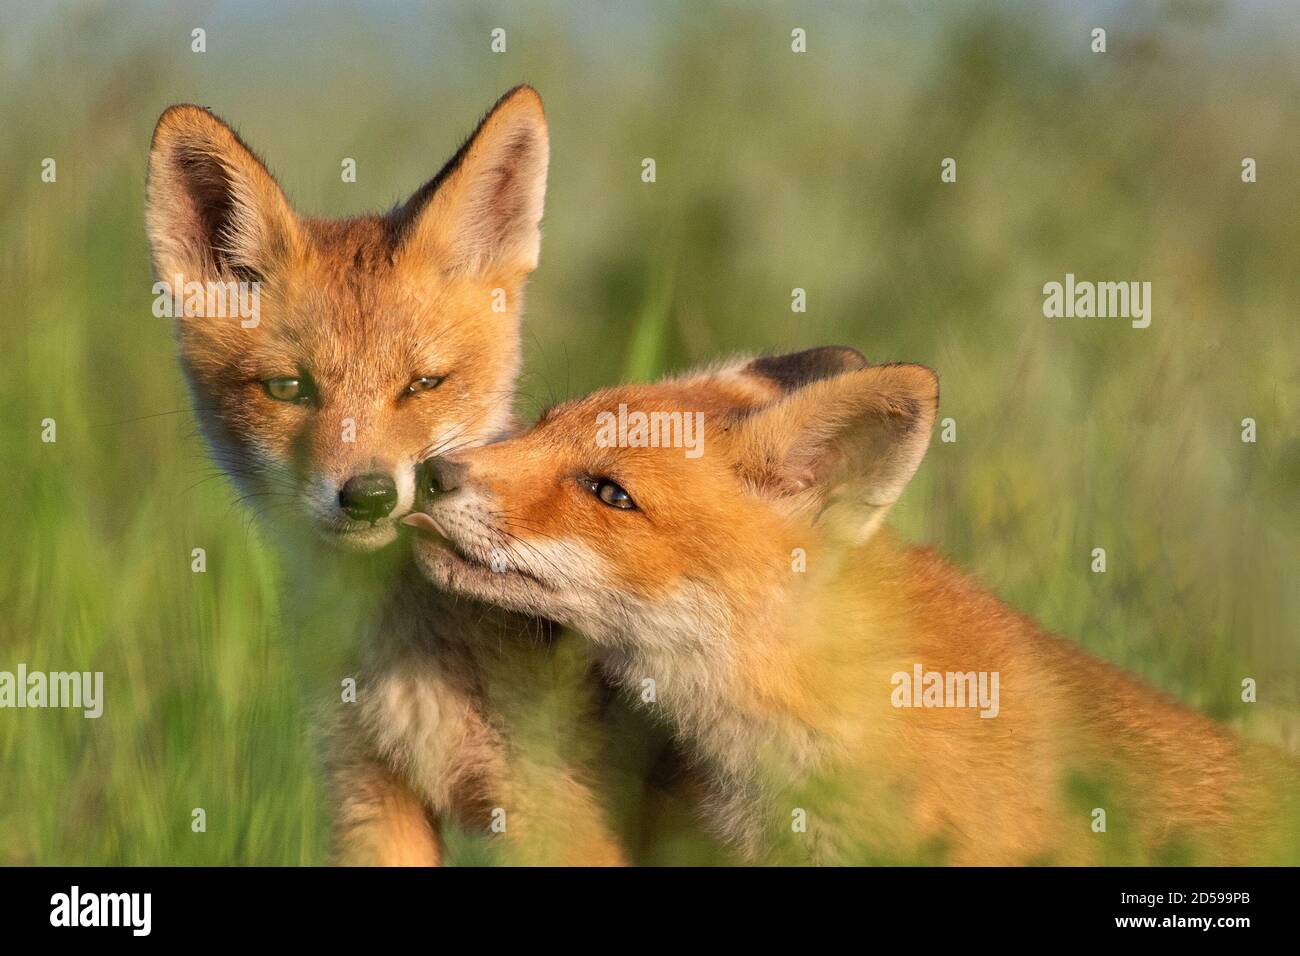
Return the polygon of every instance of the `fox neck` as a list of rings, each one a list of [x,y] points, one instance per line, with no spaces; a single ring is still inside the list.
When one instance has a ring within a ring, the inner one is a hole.
[[[676,629],[685,639],[673,642],[638,640],[607,651],[605,663],[642,702],[664,715],[698,760],[707,765],[731,805],[722,812],[730,828],[743,830],[761,795],[759,780],[799,780],[839,754],[847,715],[868,692],[867,685],[889,667],[899,630],[893,613],[875,605],[859,582],[881,568],[887,576],[900,561],[902,548],[886,528],[862,546],[851,548],[825,543],[808,549],[807,569],[798,573],[782,567],[744,600],[718,605],[716,591],[692,596],[691,621]],[[669,621],[659,620],[654,629],[659,636],[673,629]],[[888,678],[881,676],[879,686],[888,688]]]

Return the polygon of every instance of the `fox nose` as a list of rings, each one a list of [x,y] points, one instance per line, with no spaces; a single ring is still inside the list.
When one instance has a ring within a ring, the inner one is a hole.
[[[420,487],[423,493],[431,497],[447,493],[456,489],[461,483],[467,469],[463,463],[444,458],[432,458],[425,461],[421,467]]]
[[[350,477],[339,491],[339,505],[351,518],[373,523],[386,516],[392,511],[397,502],[398,495],[395,483],[389,475],[374,473]]]

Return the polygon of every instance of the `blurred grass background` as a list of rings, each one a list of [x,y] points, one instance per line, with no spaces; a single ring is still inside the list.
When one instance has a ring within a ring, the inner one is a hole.
[[[0,268],[3,290],[0,450],[12,508],[0,532],[0,669],[103,670],[108,701],[99,721],[65,711],[0,711],[0,863],[321,863],[326,833],[301,658],[325,652],[285,638],[275,557],[196,440],[166,320],[154,318],[142,214],[145,158],[154,120],[173,101],[204,103],[238,126],[304,212],[339,216],[390,205],[431,176],[501,91],[526,80],[546,99],[553,149],[542,264],[530,287],[522,411],[625,377],[644,377],[730,353],[846,342],[879,360],[917,360],[938,369],[956,443],[936,443],[895,518],[908,538],[935,543],[1018,608],[1244,733],[1297,750],[1300,730],[1297,264],[1300,260],[1300,30],[1283,2],[895,3],[408,4],[307,5],[70,3],[2,13]],[[1141,331],[1120,320],[1044,320],[1041,287],[1069,272],[1083,279],[1152,281],[1153,324]],[[702,859],[687,838],[666,844],[657,861]],[[1107,28],[1109,53],[1089,53],[1091,27]],[[1259,704],[1240,703],[1241,678],[1259,680]],[[958,183],[940,184],[942,158],[958,159]],[[1107,549],[1108,573],[1089,572],[1091,548]],[[491,28],[507,29],[507,53],[489,52]],[[191,573],[190,550],[207,548],[208,573]],[[1259,161],[1259,183],[1241,183],[1245,156]],[[792,28],[807,30],[808,53],[790,52]],[[1257,419],[1258,443],[1240,441],[1242,418]],[[792,288],[807,289],[808,312],[791,313]],[[342,158],[357,160],[357,183],[340,182]],[[207,833],[190,832],[193,807],[207,810]],[[657,160],[657,183],[640,181],[642,158]],[[40,442],[42,419],[57,420],[57,443]],[[207,30],[207,53],[190,52],[193,28]],[[40,181],[43,158],[57,159],[57,183]]]

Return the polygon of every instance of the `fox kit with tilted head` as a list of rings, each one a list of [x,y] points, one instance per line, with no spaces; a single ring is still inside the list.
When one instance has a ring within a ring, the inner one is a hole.
[[[1214,861],[1264,862],[1285,854],[1276,829],[1293,763],[1245,742],[1010,610],[928,549],[905,546],[883,523],[926,453],[938,402],[937,376],[917,364],[871,366],[853,349],[823,349],[734,365],[715,375],[607,390],[551,410],[527,434],[428,463],[421,480],[422,508],[404,520],[421,530],[415,551],[426,576],[451,591],[574,626],[590,638],[609,673],[668,722],[705,777],[702,809],[715,828],[749,860],[835,863],[940,861],[966,864]],[[702,454],[688,455],[652,428],[703,414]],[[630,425],[615,443],[600,429],[614,412]],[[755,401],[745,382],[780,393],[774,402]]]
[[[507,431],[520,359],[520,309],[525,280],[538,263],[549,136],[539,96],[529,86],[506,93],[438,175],[390,213],[332,221],[297,215],[271,174],[226,124],[200,106],[174,105],[158,121],[149,158],[147,226],[158,281],[174,293],[181,361],[212,456],[269,522],[283,549],[297,604],[293,631],[315,642],[318,629],[359,627],[363,658],[355,703],[340,703],[331,745],[339,857],[347,862],[432,863],[440,856],[439,834],[447,822],[506,837],[510,860],[533,862],[617,862],[619,852],[603,829],[601,809],[584,784],[588,737],[580,708],[561,714],[536,706],[563,685],[580,700],[586,686],[581,659],[552,651],[547,624],[439,595],[410,574],[406,548],[395,566],[373,554],[397,538],[399,519],[413,506],[415,465],[430,454],[480,444]],[[549,763],[533,766],[511,755],[512,735],[527,731],[549,737]],[[238,315],[205,291],[240,290]]]

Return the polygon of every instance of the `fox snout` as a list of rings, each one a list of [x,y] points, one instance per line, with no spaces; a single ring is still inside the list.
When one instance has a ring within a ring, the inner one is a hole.
[[[389,474],[372,472],[351,477],[339,488],[338,499],[340,508],[352,519],[374,523],[387,516],[392,512],[398,500],[398,491],[394,480]]]
[[[468,465],[453,459],[436,457],[425,460],[418,468],[417,485],[421,497],[425,500],[454,491],[462,485],[468,471]]]
[[[440,538],[444,536],[442,530],[432,516],[437,509],[436,505],[441,504],[448,496],[462,487],[466,483],[469,467],[466,463],[447,458],[433,457],[422,462],[416,469],[414,510],[401,519],[401,523]]]
[[[350,551],[371,551],[384,546],[396,537],[395,521],[411,508],[418,494],[416,466],[381,457],[365,455],[347,462],[332,462],[330,467],[317,470],[304,481],[304,494],[312,522],[328,541]]]
[[[446,458],[433,457],[421,462],[416,469],[416,489],[414,510],[401,519],[401,523],[438,538],[444,538],[444,532],[432,516],[435,504],[462,486],[468,471],[468,466],[462,462]]]

